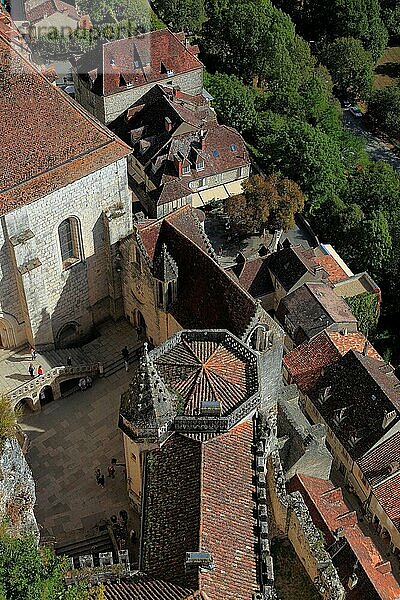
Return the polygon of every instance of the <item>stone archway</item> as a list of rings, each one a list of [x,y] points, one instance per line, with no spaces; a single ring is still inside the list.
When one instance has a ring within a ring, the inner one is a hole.
[[[75,322],[69,322],[61,327],[58,332],[56,338],[56,345],[60,348],[72,346],[78,342],[79,338],[79,324]]]
[[[14,328],[10,320],[4,316],[0,316],[0,348],[11,349],[16,347],[15,335]]]
[[[138,336],[141,337],[146,338],[147,329],[145,320],[141,312],[137,309],[135,309],[134,314],[134,326],[137,330],[138,332]]]
[[[25,397],[18,401],[19,402],[15,405],[14,410],[18,410],[22,412],[24,414],[35,412],[35,405],[34,401],[32,397]]]
[[[38,396],[40,403],[41,407],[42,406],[51,402],[55,399],[53,390],[52,386],[49,385],[45,385],[40,391],[38,395]]]

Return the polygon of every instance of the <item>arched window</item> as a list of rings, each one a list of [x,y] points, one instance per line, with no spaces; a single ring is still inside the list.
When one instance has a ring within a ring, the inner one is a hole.
[[[74,217],[69,217],[60,224],[58,230],[59,241],[63,268],[67,268],[81,260],[80,229],[78,220]]]

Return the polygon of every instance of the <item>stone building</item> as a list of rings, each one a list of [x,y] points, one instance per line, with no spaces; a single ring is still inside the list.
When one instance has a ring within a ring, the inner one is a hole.
[[[214,110],[209,106],[209,102],[202,94],[190,95],[178,89],[156,85],[127,110],[111,127],[134,150],[128,160],[128,170],[131,186],[149,216],[159,218],[186,204],[201,208],[213,200],[224,200],[230,196],[242,193],[242,183],[250,175],[250,158],[243,138],[234,128],[218,124]]]
[[[273,340],[274,331],[270,330],[269,344],[264,350],[256,349],[258,338],[250,336],[250,343],[245,343],[226,330],[181,330],[159,347],[144,355],[137,375],[121,402],[120,426],[124,434],[125,453],[130,497],[140,507],[142,520],[139,570],[151,577],[164,580],[217,600],[257,598],[257,592],[264,592],[263,598],[273,598],[273,574],[267,548],[261,555],[256,527],[262,502],[258,501],[254,484],[256,457],[254,453],[257,437],[254,415],[260,407],[268,414],[276,405],[276,381],[280,379],[279,362],[273,364],[267,359],[275,343],[282,345],[282,338]]]
[[[127,184],[126,159],[129,148],[60,91],[55,89],[38,71],[10,46],[0,33],[0,61],[2,72],[0,103],[2,138],[0,153],[0,200],[1,220],[0,243],[0,334],[2,347],[14,348],[28,342],[39,348],[70,344],[90,333],[92,326],[110,315],[117,317],[123,313],[119,274],[116,268],[118,241],[132,232],[131,196]]]
[[[197,57],[198,47],[192,47],[186,42],[184,34],[175,34],[167,30],[160,30],[130,38],[113,41],[99,46],[87,53],[76,62],[74,75],[75,95],[78,102],[101,121],[107,124],[115,120],[157,83],[177,87],[189,94],[201,94],[203,86],[203,66]]]
[[[27,0],[25,3],[25,12],[26,20],[29,24],[29,35],[31,39],[39,38],[55,31],[59,32],[60,35],[66,37],[78,27],[88,29],[92,27],[88,14],[81,17],[74,6],[62,0]]]

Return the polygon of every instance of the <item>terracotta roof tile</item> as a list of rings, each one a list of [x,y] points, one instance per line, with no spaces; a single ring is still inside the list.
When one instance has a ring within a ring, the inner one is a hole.
[[[343,355],[352,349],[362,353],[366,342],[365,336],[360,332],[349,333],[345,334],[328,330],[322,332],[317,336],[308,342],[304,342],[284,357],[283,362],[291,377],[296,383],[302,391],[306,391],[316,383],[324,367],[334,363]],[[368,356],[375,358],[382,361],[382,359],[371,343],[368,342],[367,351]]]
[[[150,573],[157,573],[158,577],[198,590],[213,600],[249,600],[258,589],[254,526],[253,470],[252,461],[253,426],[251,422],[244,422],[227,433],[201,443],[175,433],[167,440],[159,451],[152,452],[148,471],[146,491],[143,568]],[[204,551],[212,553],[215,570],[198,574],[184,571],[185,553],[191,551]]]
[[[388,430],[399,420],[400,408],[400,391],[398,387],[400,383],[393,373],[393,369],[382,361],[366,356],[352,349],[333,364],[326,366],[323,373],[315,384],[307,390],[307,394],[325,421],[353,459],[358,460],[377,443]],[[383,427],[385,415],[393,413],[393,420]]]
[[[268,266],[272,274],[277,278],[279,282],[287,293],[307,272],[313,273],[315,268],[314,253],[312,249],[307,249],[299,245],[294,245],[274,253],[267,257]]]
[[[0,152],[0,208],[2,214],[42,197],[126,156],[129,152],[129,148],[91,117],[63,92],[56,89],[29,63],[16,52],[0,37],[0,59],[3,77],[3,92],[0,97],[0,110],[2,115],[8,116],[2,120],[2,142]]]
[[[62,0],[46,0],[39,4],[28,2],[25,3],[26,19],[32,24],[37,22],[47,17],[56,13],[63,13],[72,19],[76,20],[78,22],[80,21],[80,17],[77,12],[75,6],[67,3]]]
[[[93,69],[97,69],[99,85],[96,81],[96,87],[102,95],[106,96],[116,93],[126,88],[126,84],[133,86],[140,86],[153,82],[161,82],[166,81],[172,76],[203,68],[202,64],[177,37],[177,36],[168,30],[159,30],[135,37],[112,41],[84,55],[78,62],[78,72],[86,74]],[[121,75],[125,84],[122,88],[120,81]]]
[[[240,264],[231,268],[228,272],[231,272],[243,288],[251,294],[255,298],[259,298],[273,292],[274,290],[267,262],[266,257],[257,257],[246,260],[244,264]]]
[[[336,261],[333,256],[329,255],[321,255],[314,258],[315,263],[323,267],[328,274],[328,280],[333,283],[343,280],[348,278],[348,276],[342,268]]]
[[[400,466],[400,432],[397,432],[364,455],[358,462],[360,469],[373,487],[385,480],[390,478],[391,467],[396,471]]]
[[[399,501],[400,491],[400,472],[398,471],[393,476],[379,484],[374,489],[374,494],[383,509],[398,530],[400,531],[400,505]]]
[[[400,588],[391,571],[390,564],[385,562],[371,539],[363,534],[357,522],[356,514],[349,509],[345,502],[340,488],[335,488],[331,482],[298,474],[289,485],[292,490],[299,490],[303,495],[313,518],[317,516],[318,526],[324,523],[330,534],[342,527],[343,534],[356,558],[359,562],[366,576],[381,600],[398,600],[400,593]],[[367,598],[367,596],[352,595],[349,590],[345,598]],[[351,574],[354,562],[349,560],[347,578]],[[339,566],[344,569],[343,557]],[[396,511],[400,518],[400,510]]]
[[[256,393],[258,389],[257,371],[254,357],[251,359],[238,349],[227,343],[230,339],[208,340],[203,338],[195,339],[188,339],[182,338],[178,343],[157,358],[154,363],[163,379],[168,382],[168,386],[177,391],[185,400],[184,414],[191,415],[201,414],[202,402],[220,402],[221,410],[221,415],[226,415]]]

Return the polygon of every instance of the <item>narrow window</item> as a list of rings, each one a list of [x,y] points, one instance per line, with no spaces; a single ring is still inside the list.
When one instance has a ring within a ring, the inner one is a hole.
[[[62,222],[59,227],[58,230],[59,241],[63,268],[67,268],[81,260],[79,224],[77,218],[71,217]]]

